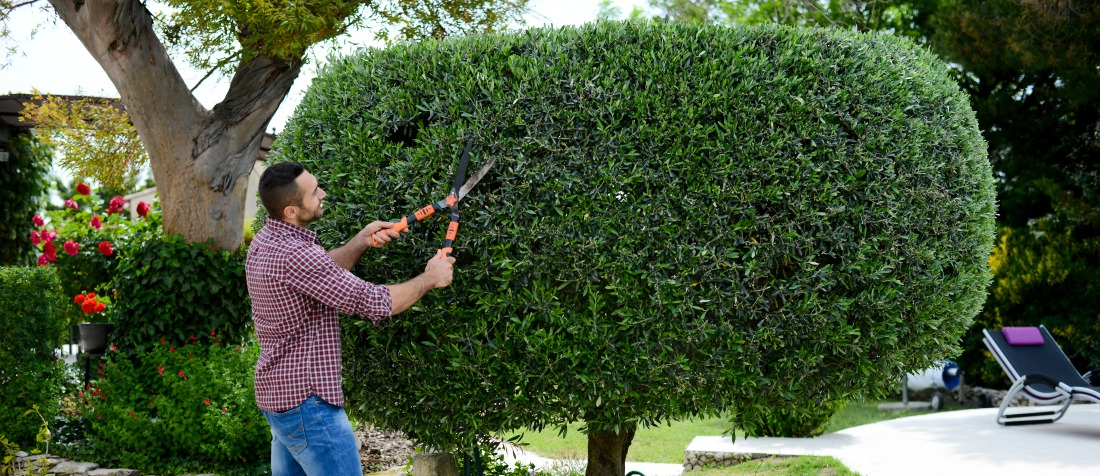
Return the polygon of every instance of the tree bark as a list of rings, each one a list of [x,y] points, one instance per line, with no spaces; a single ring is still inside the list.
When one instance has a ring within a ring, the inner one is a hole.
[[[623,433],[616,433],[609,431],[590,432],[588,436],[588,461],[586,471],[586,476],[624,476],[626,457],[629,448],[636,431],[632,428]]]
[[[251,171],[267,124],[299,74],[302,63],[300,59],[286,61],[260,56],[239,63],[225,99],[209,111],[191,93],[153,29],[152,17],[140,0],[50,0],[58,15],[76,35],[104,70],[115,86],[149,156],[161,204],[164,233],[182,234],[187,241],[202,242],[212,238],[219,249],[233,250],[243,242],[243,218],[248,175]]]

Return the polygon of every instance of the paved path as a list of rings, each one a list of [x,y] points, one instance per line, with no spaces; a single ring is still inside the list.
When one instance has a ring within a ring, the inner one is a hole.
[[[941,412],[886,421],[851,428],[813,438],[742,438],[732,444],[729,437],[696,436],[687,451],[702,452],[752,453],[778,455],[825,455],[835,457],[852,470],[864,476],[924,476],[940,474],[987,475],[1007,476],[1051,474],[1061,476],[1100,475],[1100,404],[1074,404],[1060,421],[1050,424],[1003,427],[995,422],[997,409],[979,409]]]

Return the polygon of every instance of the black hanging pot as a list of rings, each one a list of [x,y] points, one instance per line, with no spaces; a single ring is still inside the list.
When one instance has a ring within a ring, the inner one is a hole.
[[[79,324],[80,344],[86,354],[97,354],[101,355],[105,353],[108,343],[108,336],[114,327],[114,323],[100,322]]]

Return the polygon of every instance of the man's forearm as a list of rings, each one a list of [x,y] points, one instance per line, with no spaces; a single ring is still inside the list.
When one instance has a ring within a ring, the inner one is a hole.
[[[354,267],[369,246],[366,240],[357,235],[343,246],[333,249],[328,252],[329,256],[341,267],[345,269],[350,270]]]
[[[390,289],[391,297],[391,315],[396,315],[406,310],[426,294],[434,288],[432,280],[424,274],[422,274],[410,280],[396,284],[386,285]]]

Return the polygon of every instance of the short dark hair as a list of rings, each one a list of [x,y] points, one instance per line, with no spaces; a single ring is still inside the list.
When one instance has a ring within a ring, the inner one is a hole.
[[[262,173],[259,182],[258,191],[262,204],[270,216],[279,219],[284,219],[284,207],[289,206],[302,206],[303,194],[295,182],[296,178],[306,170],[302,164],[295,162],[285,162],[271,165]]]

